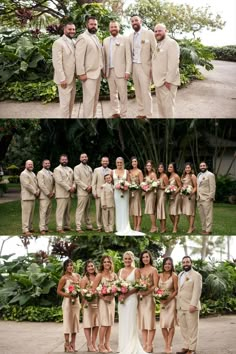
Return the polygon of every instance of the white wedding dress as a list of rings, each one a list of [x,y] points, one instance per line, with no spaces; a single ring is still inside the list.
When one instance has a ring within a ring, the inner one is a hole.
[[[119,324],[118,341],[119,344],[118,351],[121,354],[146,354],[141,345],[138,334],[137,321],[137,310],[138,302],[136,294],[133,294],[126,298],[124,304],[118,303]],[[132,283],[135,281],[135,268],[129,275],[125,280]]]
[[[129,191],[126,191],[122,193],[120,189],[115,188],[114,195],[115,204],[116,224],[116,231],[118,232],[114,233],[118,236],[144,236],[145,234],[141,232],[132,230],[130,226],[129,217]],[[118,185],[122,180],[123,182],[127,180],[127,175],[128,171],[124,169],[124,174],[120,179],[116,174],[116,170],[113,170],[113,176],[114,186]],[[120,196],[123,195],[123,197]]]

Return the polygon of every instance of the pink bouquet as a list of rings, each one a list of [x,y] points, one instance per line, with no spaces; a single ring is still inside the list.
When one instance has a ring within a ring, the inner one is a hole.
[[[113,295],[115,296],[117,292],[117,287],[114,282],[113,284],[111,281],[111,284],[100,283],[100,284],[96,289],[97,293],[101,296],[109,296]]]
[[[70,294],[71,299],[71,303],[74,304],[75,304],[76,300],[76,299],[79,295],[81,291],[80,287],[76,284],[74,283],[70,285],[69,285],[68,289],[68,293]]]
[[[180,193],[182,195],[188,196],[191,195],[192,191],[193,191],[193,187],[190,185],[185,185],[181,188]]]
[[[165,300],[169,297],[170,293],[168,290],[164,289],[157,288],[154,291],[154,293],[153,297],[157,300]]]
[[[124,280],[117,280],[115,283],[115,284],[117,288],[117,293],[118,295],[122,295],[128,293],[132,288],[132,287],[131,283]],[[122,304],[124,304],[124,300],[123,300],[119,302]]]
[[[90,289],[81,289],[81,293],[84,299],[88,302],[92,302],[96,297],[96,293],[95,293]],[[85,304],[84,308],[88,308],[88,304]]]
[[[142,182],[140,185],[141,189],[145,192],[147,192],[151,191],[152,187],[152,184],[147,182]]]
[[[130,184],[126,180],[120,179],[118,183],[115,186],[115,188],[121,191],[121,196],[123,199],[124,195],[124,192],[128,190]]]
[[[135,281],[134,288],[137,289],[139,291],[143,292],[148,290],[149,288],[149,279],[145,277],[144,278],[140,278],[136,283]],[[140,300],[142,301],[143,297],[142,295],[139,295]]]

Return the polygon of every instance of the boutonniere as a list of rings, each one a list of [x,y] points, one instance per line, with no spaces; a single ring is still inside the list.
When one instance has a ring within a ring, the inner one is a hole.
[[[160,52],[160,48],[158,47],[156,47],[156,51],[159,52]]]
[[[145,40],[141,40],[141,43],[144,44],[145,42]]]
[[[115,44],[116,46],[120,46],[120,42],[118,40]]]
[[[203,177],[202,180],[205,180],[205,177]]]
[[[188,281],[191,279],[188,277],[186,277],[185,280]]]

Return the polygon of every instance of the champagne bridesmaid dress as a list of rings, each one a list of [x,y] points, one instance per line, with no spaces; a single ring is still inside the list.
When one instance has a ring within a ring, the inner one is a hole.
[[[158,189],[157,190],[157,218],[158,220],[162,220],[166,219],[166,194],[164,189],[160,189],[164,187],[163,183],[163,179],[161,178],[158,180],[160,181],[160,185]]]
[[[140,189],[138,190],[132,190],[131,189],[129,198],[130,206],[130,216],[142,216],[141,199],[141,191]],[[137,183],[135,184],[140,185],[139,176],[139,174],[132,176],[130,172],[130,176],[131,182]]]
[[[151,215],[155,214],[156,210],[156,199],[157,193],[152,189],[151,191],[145,192],[145,214],[151,214]],[[150,182],[151,180],[147,175],[145,178],[145,181]]]
[[[80,304],[79,297],[76,298],[74,304],[72,304],[71,299],[67,297],[64,297],[63,300],[62,304],[63,316],[63,327],[64,333],[68,334],[73,333],[77,333],[79,332],[80,312]],[[68,292],[68,287],[74,283],[69,279],[67,279],[64,288],[65,292],[69,293]]]
[[[99,298],[98,306],[99,312],[99,325],[102,326],[111,326],[114,324],[115,310],[115,298],[113,297],[114,298],[110,301],[105,301],[101,298]],[[103,284],[105,284],[108,285],[115,281],[113,280],[109,280],[104,277],[102,277],[101,282]]]
[[[182,195],[182,211],[183,215],[191,216],[195,216],[196,204],[196,199],[195,192],[191,197],[187,195]],[[191,178],[192,177],[187,174],[184,178],[181,179],[181,181],[183,185],[184,186],[191,185],[193,189],[194,188],[193,183]]]
[[[174,198],[171,194],[169,200],[169,214],[174,216],[179,215],[183,214],[182,213],[181,201],[181,197],[180,193],[177,193],[177,194]],[[169,181],[169,185],[173,185],[177,187],[178,189],[178,186],[176,182],[175,178],[170,178]]]
[[[83,307],[83,327],[86,328],[91,328],[99,326],[98,317],[98,299],[96,298],[92,301],[87,303],[87,307]],[[85,288],[91,290],[92,288],[93,282],[89,281],[88,285]]]
[[[138,309],[139,330],[152,330],[156,329],[155,307],[155,301],[153,297],[153,292],[148,295],[143,297],[142,300],[139,297]],[[152,287],[154,283],[153,282],[153,276],[154,275],[150,274],[146,277],[143,277],[141,274],[141,279],[147,280],[150,288],[151,287]]]
[[[167,328],[167,329],[175,327],[176,321],[176,300],[174,297],[167,305],[161,304],[160,307],[160,327],[163,328]],[[160,276],[158,286],[160,289],[167,290],[171,293],[174,293],[174,288],[173,279],[171,276],[167,281],[163,281]]]

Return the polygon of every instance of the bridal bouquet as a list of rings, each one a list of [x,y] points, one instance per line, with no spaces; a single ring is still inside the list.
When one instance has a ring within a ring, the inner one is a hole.
[[[92,289],[81,289],[81,293],[84,299],[88,302],[92,302],[96,297],[96,293],[92,292]],[[84,308],[88,308],[88,304],[85,304]]]
[[[124,191],[127,191],[129,187],[130,183],[125,180],[119,180],[119,181],[115,186],[116,189],[120,190],[121,194],[122,199],[124,196]]]
[[[71,299],[71,304],[75,304],[76,300],[76,299],[79,295],[81,291],[81,290],[78,284],[72,283],[73,284],[69,285],[68,290],[69,295],[70,293]]]
[[[139,291],[143,291],[143,292],[148,290],[149,288],[149,283],[148,279],[144,278],[140,278],[137,282],[136,281],[133,287]],[[139,295],[140,300],[142,301],[143,297],[142,295]]]
[[[140,189],[140,185],[139,185],[132,181],[129,185],[128,187],[131,191],[131,197],[134,197],[135,194],[134,193],[135,190],[139,190]]]
[[[131,283],[124,280],[117,280],[115,283],[115,284],[117,288],[117,294],[120,295],[126,294],[128,292],[132,289],[132,287]],[[124,304],[124,300],[123,300],[119,302],[122,304]]]
[[[185,185],[181,188],[180,193],[182,195],[188,196],[191,195],[192,191],[193,191],[193,187],[190,185]]]
[[[164,289],[157,288],[154,291],[154,293],[153,297],[157,300],[165,300],[169,297],[170,293],[168,290]]]

